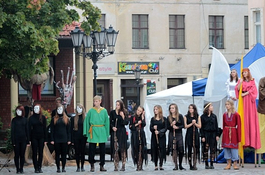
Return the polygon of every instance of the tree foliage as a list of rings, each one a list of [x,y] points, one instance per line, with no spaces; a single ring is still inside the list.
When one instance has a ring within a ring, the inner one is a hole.
[[[48,57],[51,53],[56,55],[59,51],[58,44],[58,39],[59,33],[65,25],[79,20],[79,15],[75,9],[79,8],[83,11],[82,15],[85,20],[83,21],[81,26],[87,34],[92,30],[99,30],[98,18],[100,18],[101,12],[98,8],[93,6],[89,1],[65,0],[0,0],[0,78],[4,73],[8,78],[12,78],[13,75],[19,75],[24,79],[30,79],[34,74],[38,74],[48,71]],[[76,8],[70,8],[71,6]]]

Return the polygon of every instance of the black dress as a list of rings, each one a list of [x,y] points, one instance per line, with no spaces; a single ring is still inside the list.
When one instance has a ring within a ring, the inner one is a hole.
[[[124,119],[119,115],[117,115],[115,110],[112,110],[110,113],[110,122],[111,140],[111,154],[113,157],[114,153],[114,130],[113,132],[112,128],[115,127],[117,128],[116,135],[118,140],[119,152],[120,153],[125,151],[127,156],[127,135],[125,126],[128,125],[129,122],[127,117],[126,114]],[[117,119],[117,123],[116,125],[116,121]]]
[[[162,166],[163,164],[163,160],[167,161],[166,160],[166,136],[165,134],[167,130],[167,120],[164,116],[163,118],[163,122],[162,119],[158,120],[157,121],[154,117],[151,119],[150,126],[150,130],[152,134],[151,137],[151,146],[152,160],[155,164],[156,167],[157,165],[159,157],[160,159],[160,164],[158,165]],[[156,137],[155,131],[154,129],[154,125],[157,125],[157,129],[159,132],[158,136]],[[158,138],[158,142],[157,140]]]
[[[208,158],[208,151],[210,147],[211,162],[213,162],[213,161],[215,157],[217,143],[216,138],[217,135],[218,137],[218,128],[217,117],[216,115],[212,113],[209,117],[207,114],[203,114],[201,117],[201,122],[202,126],[200,131],[201,135],[201,138],[205,138],[205,142],[202,142],[203,146],[203,150],[204,160],[207,160]]]
[[[129,127],[131,131],[131,151],[133,162],[133,163],[138,165],[139,155],[139,151],[140,145],[142,150],[141,152],[142,162],[140,162],[141,166],[143,161],[145,158],[145,162],[147,162],[147,152],[146,141],[146,137],[145,133],[144,128],[146,125],[145,119],[143,119],[143,121],[141,116],[137,117],[136,115],[131,117]],[[139,121],[143,122],[139,125],[135,126],[138,122]],[[139,135],[140,133],[140,137]]]

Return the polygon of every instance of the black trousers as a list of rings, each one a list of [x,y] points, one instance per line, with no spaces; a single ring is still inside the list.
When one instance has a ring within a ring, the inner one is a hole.
[[[68,145],[67,143],[56,143],[54,144],[55,150],[56,157],[55,155],[55,157],[57,169],[60,169],[60,155],[61,157],[62,165],[62,169],[66,168],[65,167],[66,161],[66,157]]]
[[[32,138],[31,142],[32,148],[32,158],[35,170],[40,169],[42,166],[43,155],[44,143],[44,138],[36,139],[37,138]]]
[[[90,164],[94,164],[96,162],[94,158],[95,157],[96,149],[96,144],[98,143],[89,143],[89,162]],[[99,143],[100,153],[100,164],[102,167],[105,163],[105,143]]]
[[[20,142],[16,142],[14,148],[14,154],[15,152],[14,160],[17,171],[19,170],[23,170],[24,163],[25,159],[25,155],[26,145],[27,145],[26,141],[18,141]]]
[[[84,137],[79,139],[74,139],[75,154],[76,162],[78,169],[80,166],[80,160],[81,162],[81,166],[83,169],[85,158],[85,154],[86,142],[87,138]]]

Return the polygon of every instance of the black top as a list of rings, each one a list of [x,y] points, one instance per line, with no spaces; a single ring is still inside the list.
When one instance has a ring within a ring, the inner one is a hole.
[[[28,126],[28,122],[27,118],[25,118],[21,116],[18,116],[12,119],[11,128],[11,137],[12,145],[14,145],[19,142],[26,142],[28,145],[29,141]]]
[[[199,147],[199,133],[198,128],[194,125],[192,126],[188,128],[187,128],[186,132],[186,136],[185,141],[186,145],[191,146],[193,146],[193,137],[195,142],[194,142],[196,147]],[[198,118],[192,117],[190,115],[186,115],[186,119],[187,125],[191,124],[192,122],[192,120],[196,120],[196,123],[198,123]]]
[[[215,133],[216,136],[218,136],[218,128],[217,117],[216,115],[212,113],[210,116],[203,114],[201,117],[201,122],[202,126],[200,132],[201,130],[201,137],[205,137],[205,132],[211,132]]]
[[[29,128],[29,132],[30,140],[35,139],[39,139],[44,138],[44,141],[47,141],[47,134],[46,129],[47,121],[45,117],[45,116],[42,115],[42,122],[40,121],[39,116],[38,114],[33,114],[29,119],[28,124]]]
[[[78,123],[78,130],[74,130],[74,123],[75,117],[72,117],[71,120],[71,129],[72,137],[71,136],[72,140],[73,143],[73,139],[79,139],[84,138],[83,131],[83,118],[82,113],[80,116],[79,114]]]
[[[182,129],[184,128],[184,119],[182,115],[183,114],[179,114],[179,120],[175,122],[177,123],[175,124],[178,128],[179,129],[175,129],[175,133],[182,133]],[[169,120],[169,117],[167,120],[167,127],[169,128],[167,128],[172,134],[173,132],[173,126],[171,126],[171,124]],[[176,120],[177,119],[173,118],[172,122]]]
[[[63,120],[63,116],[62,115],[60,116],[59,114],[59,118],[56,123],[55,125],[54,122],[54,118],[52,118],[50,126],[51,126],[51,141],[54,141],[56,143],[66,143],[71,141],[70,126],[70,120],[66,125]]]

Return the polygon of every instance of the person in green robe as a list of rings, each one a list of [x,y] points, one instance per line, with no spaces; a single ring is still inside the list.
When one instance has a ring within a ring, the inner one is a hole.
[[[109,136],[109,119],[107,111],[105,108],[100,106],[102,98],[99,96],[95,96],[93,99],[94,107],[89,110],[84,121],[83,134],[88,138],[87,140],[89,144],[89,162],[91,166],[91,170],[89,171],[94,172],[95,170],[94,164],[95,162],[95,158],[94,160],[97,145],[98,143],[100,150],[100,171],[108,171],[104,168],[105,160],[105,141],[106,143]]]

